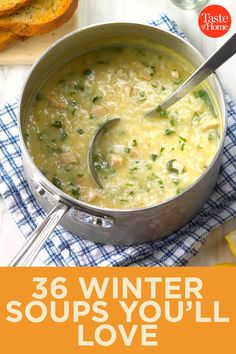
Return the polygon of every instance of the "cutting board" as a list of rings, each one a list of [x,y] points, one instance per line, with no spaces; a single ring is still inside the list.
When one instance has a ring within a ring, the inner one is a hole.
[[[78,9],[71,19],[66,23],[56,30],[47,34],[33,37],[23,41],[19,40],[13,42],[6,48],[2,51],[0,51],[0,65],[29,65],[33,64],[43,51],[47,48],[54,42],[58,39],[62,37],[72,31],[78,28]]]

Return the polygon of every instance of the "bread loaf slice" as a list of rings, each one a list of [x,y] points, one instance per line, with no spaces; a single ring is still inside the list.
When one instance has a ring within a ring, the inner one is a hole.
[[[31,4],[19,10],[15,13],[8,17],[0,18],[0,30],[7,31],[11,31],[16,34],[22,36],[32,36],[46,33],[51,31],[60,26],[70,18],[74,12],[78,5],[78,0],[34,0]]]
[[[0,50],[2,50],[11,42],[18,38],[18,35],[15,34],[11,32],[6,32],[0,31]]]
[[[30,0],[0,0],[0,17],[4,16],[8,16],[15,12],[16,11],[20,8],[27,5],[32,1]]]

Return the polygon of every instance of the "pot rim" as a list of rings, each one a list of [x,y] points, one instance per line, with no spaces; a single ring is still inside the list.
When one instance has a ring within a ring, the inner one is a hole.
[[[22,150],[32,167],[40,182],[40,184],[56,196],[64,203],[68,205],[80,208],[81,210],[92,211],[96,213],[105,213],[109,215],[109,213],[131,213],[149,210],[166,205],[188,193],[192,189],[207,175],[218,158],[224,145],[227,127],[227,108],[226,99],[221,81],[216,73],[212,74],[219,89],[221,96],[217,101],[222,100],[222,120],[223,126],[221,138],[216,154],[210,164],[201,176],[187,188],[177,195],[171,197],[160,203],[138,208],[126,208],[122,209],[116,208],[101,207],[78,200],[54,186],[41,172],[35,164],[30,154],[29,153],[24,141],[21,126],[21,111],[23,95],[29,79],[32,73],[43,58],[43,57],[59,44],[78,33],[96,27],[118,25],[134,25],[146,27],[150,27],[158,31],[163,32],[170,36],[175,37],[176,40],[184,43],[197,55],[204,61],[206,59],[198,49],[186,40],[169,31],[143,22],[123,21],[113,21],[109,22],[102,22],[86,26],[75,30],[67,34],[50,45],[38,58],[34,63],[28,73],[22,87],[17,110],[17,123],[19,131],[19,138]]]

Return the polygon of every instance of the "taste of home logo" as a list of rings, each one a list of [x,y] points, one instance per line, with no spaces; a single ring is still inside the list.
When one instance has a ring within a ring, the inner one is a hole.
[[[214,37],[214,38],[222,36],[228,32],[231,26],[231,17],[229,12],[223,7],[219,5],[211,5],[203,9],[199,16],[199,20],[198,20],[201,31],[206,35],[210,37]]]

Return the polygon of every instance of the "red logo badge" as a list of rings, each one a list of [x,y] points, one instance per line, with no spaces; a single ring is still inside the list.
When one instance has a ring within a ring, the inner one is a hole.
[[[222,6],[218,5],[211,5],[206,7],[205,7],[200,14],[198,20],[199,26],[202,32],[209,37],[217,38],[222,36],[228,32],[231,26],[231,16],[227,9]]]

